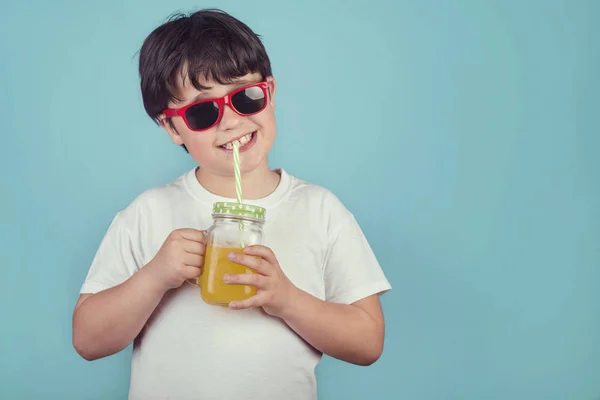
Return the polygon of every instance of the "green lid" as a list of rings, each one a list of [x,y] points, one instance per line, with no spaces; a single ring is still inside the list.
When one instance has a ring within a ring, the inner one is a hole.
[[[236,216],[253,218],[255,219],[264,220],[266,211],[264,208],[248,204],[241,204],[233,202],[217,202],[213,204],[213,214],[222,215],[229,215]]]

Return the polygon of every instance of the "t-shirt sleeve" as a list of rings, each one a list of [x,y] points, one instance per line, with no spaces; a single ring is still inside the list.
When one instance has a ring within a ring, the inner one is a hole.
[[[132,234],[123,212],[119,212],[115,217],[109,227],[96,253],[80,292],[82,294],[86,293],[93,294],[118,285],[122,283],[132,276],[141,267],[140,263],[141,259],[135,238]]]
[[[384,274],[375,255],[364,234],[353,215],[348,212],[340,224],[331,243],[324,269],[325,287],[326,300],[335,303],[350,304],[374,294],[382,294],[390,290],[391,286]]]

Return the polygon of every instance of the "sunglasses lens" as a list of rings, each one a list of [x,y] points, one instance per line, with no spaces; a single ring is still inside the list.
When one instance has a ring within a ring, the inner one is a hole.
[[[261,87],[257,86],[253,86],[235,94],[231,99],[233,105],[240,114],[253,114],[259,112],[265,107],[266,103],[265,93]]]
[[[194,130],[200,130],[205,129],[213,125],[217,121],[219,113],[218,105],[214,102],[206,102],[197,104],[187,109],[185,113],[187,121],[190,127]]]

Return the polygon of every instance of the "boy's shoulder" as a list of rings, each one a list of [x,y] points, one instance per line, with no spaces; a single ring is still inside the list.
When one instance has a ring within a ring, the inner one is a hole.
[[[146,214],[163,210],[173,207],[174,204],[179,204],[186,199],[189,195],[186,184],[186,180],[191,172],[187,172],[168,182],[151,187],[140,192],[122,208],[119,214],[122,218],[128,219],[137,218]]]
[[[320,184],[315,183],[292,176],[292,190],[296,192],[300,195],[305,197],[321,199],[322,201],[334,203],[338,205],[342,205],[341,201],[335,193],[330,189]]]
[[[346,206],[340,197],[331,189],[323,185],[308,181],[294,176],[290,176],[291,183],[290,186],[290,201],[297,202],[305,204],[313,211],[324,216],[343,218],[353,217],[352,213]]]

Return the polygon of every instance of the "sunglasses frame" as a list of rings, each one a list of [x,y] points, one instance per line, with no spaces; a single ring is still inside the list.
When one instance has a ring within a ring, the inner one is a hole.
[[[192,103],[176,109],[168,108],[163,110],[164,117],[171,118],[177,116],[181,117],[189,129],[195,132],[200,132],[210,129],[219,123],[222,117],[224,106],[229,105],[230,109],[240,116],[251,116],[259,113],[266,109],[269,99],[269,90],[267,81],[262,81],[257,83],[253,83],[237,89],[229,93],[222,97],[218,98],[202,99]],[[231,102],[231,98],[238,93],[252,87],[260,87],[262,90],[265,97],[264,107],[254,113],[246,114],[239,112]],[[218,114],[214,123],[206,128],[197,129],[193,129],[189,124],[185,113],[189,108],[202,103],[216,103],[218,107]]]

